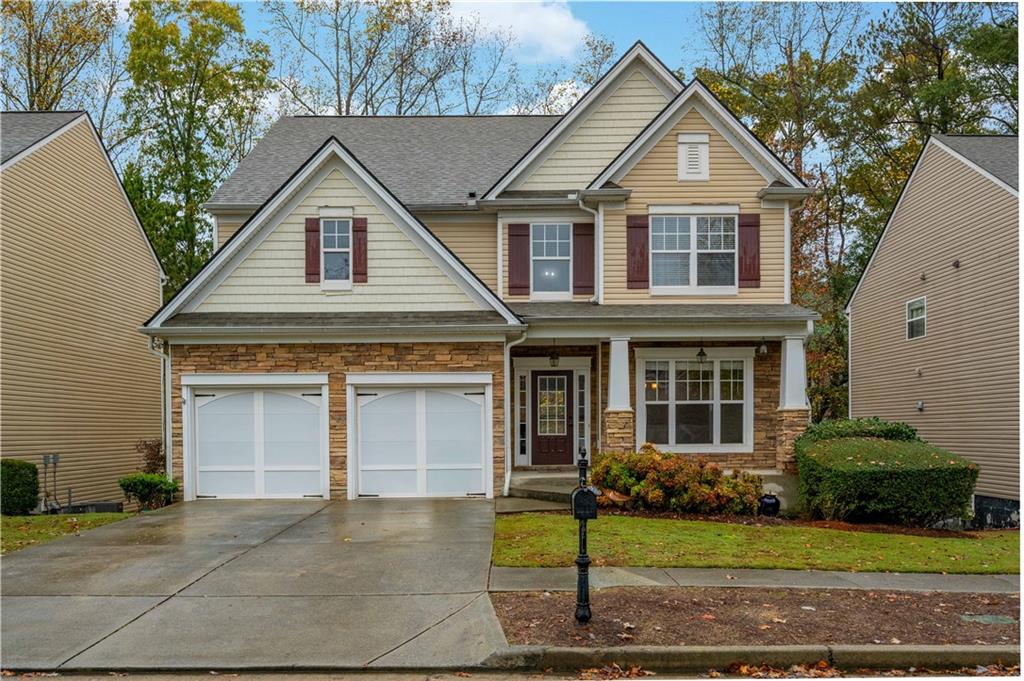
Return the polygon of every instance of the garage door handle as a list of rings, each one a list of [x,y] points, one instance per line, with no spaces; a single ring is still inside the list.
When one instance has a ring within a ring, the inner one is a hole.
[[[195,392],[194,397],[198,398],[201,397],[214,397],[217,395],[215,394],[210,394],[196,393]]]
[[[479,395],[481,396],[486,394],[483,392],[465,392],[464,395],[471,396],[475,395]]]
[[[379,394],[375,393],[357,393],[357,396],[376,396]]]
[[[317,397],[321,396],[321,392],[316,392],[312,393],[303,393],[300,395],[305,396],[317,396]]]

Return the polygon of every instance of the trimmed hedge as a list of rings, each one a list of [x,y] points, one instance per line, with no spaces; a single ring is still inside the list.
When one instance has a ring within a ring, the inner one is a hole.
[[[163,474],[139,472],[120,478],[118,483],[129,502],[136,500],[143,509],[155,509],[171,503],[174,495],[178,490],[178,483]]]
[[[921,440],[844,437],[836,439],[801,438],[796,441],[795,453],[800,479],[800,494],[805,510],[818,517],[924,526],[948,519],[969,517],[971,499],[979,471],[976,465],[957,455]],[[894,430],[905,435],[901,429]]]
[[[38,471],[36,465],[22,460],[4,458],[0,460],[0,512],[4,515],[26,515],[37,506],[39,493]]]
[[[918,431],[908,424],[900,422],[887,422],[876,417],[868,418],[828,420],[810,425],[800,437],[800,441],[815,440],[829,440],[841,438],[878,438],[886,440],[909,441],[919,441]]]
[[[593,469],[592,478],[595,485],[630,497],[630,504],[651,510],[715,514],[751,515],[756,513],[759,499],[762,495],[762,483],[760,477],[736,471],[727,476],[719,466],[702,457],[692,457],[661,452],[648,443],[635,453],[607,453],[597,456]]]

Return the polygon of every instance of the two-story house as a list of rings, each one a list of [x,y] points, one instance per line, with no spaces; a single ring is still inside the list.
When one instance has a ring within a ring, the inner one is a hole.
[[[667,451],[706,456],[727,466],[775,470],[790,465],[792,441],[808,422],[804,346],[816,314],[790,303],[790,213],[811,191],[697,80],[684,86],[644,45],[637,42],[565,116],[289,117],[279,120],[213,196],[206,208],[215,216],[218,251],[200,273],[145,325],[144,332],[162,340],[172,379],[173,460],[187,497],[408,496],[492,495],[506,493],[512,467],[571,464],[580,452],[631,450],[648,441]]]
[[[1019,525],[1020,476],[1019,189],[1018,136],[933,136],[927,140],[846,308],[849,321],[850,416],[874,416],[911,423],[926,439],[970,459],[980,467],[974,503],[977,526]]]

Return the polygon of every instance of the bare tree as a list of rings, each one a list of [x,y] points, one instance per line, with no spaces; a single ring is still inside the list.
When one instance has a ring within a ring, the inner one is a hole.
[[[583,40],[583,49],[572,64],[564,62],[536,70],[530,78],[518,77],[511,110],[520,114],[565,114],[606,71],[615,53],[615,44],[602,36],[588,34]]]

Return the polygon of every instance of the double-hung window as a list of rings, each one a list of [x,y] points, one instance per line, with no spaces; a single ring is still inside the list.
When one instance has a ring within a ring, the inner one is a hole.
[[[341,289],[351,287],[351,243],[352,239],[351,228],[351,219],[321,218],[321,284],[323,288],[336,288]]]
[[[533,223],[531,227],[531,297],[544,300],[571,299],[572,292],[571,283],[571,223]]]
[[[639,410],[637,428],[640,441],[654,444],[669,451],[702,453],[752,451],[753,425],[753,351],[745,349],[712,350],[705,362],[682,354],[688,351],[647,351],[654,354],[638,354],[638,400]]]
[[[692,215],[688,216],[654,215],[650,217],[651,291],[655,294],[710,293],[735,293],[738,287],[737,248],[737,215]]]
[[[909,340],[926,336],[926,298],[923,297],[907,302],[906,307],[906,338]]]

